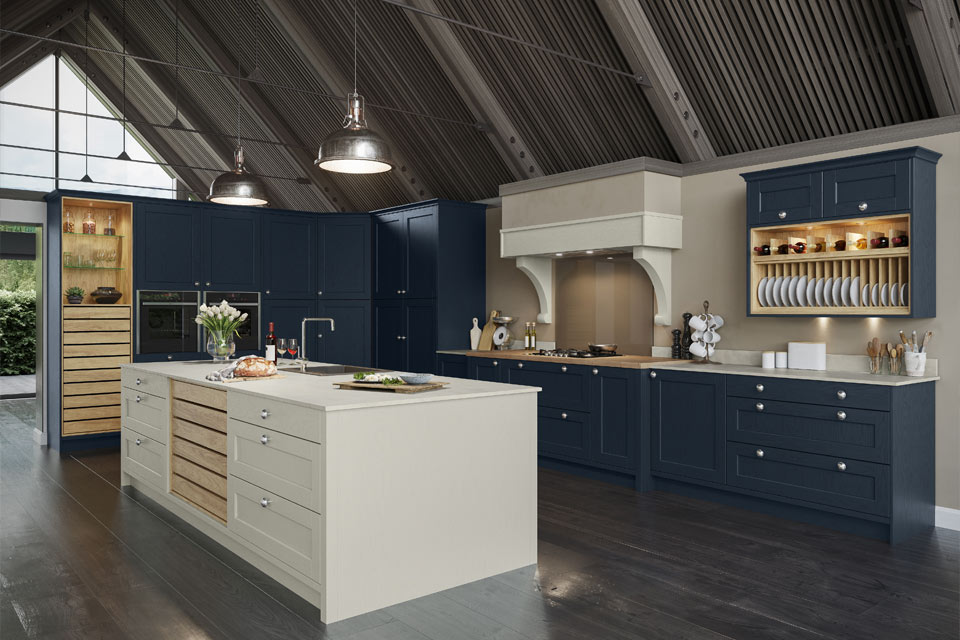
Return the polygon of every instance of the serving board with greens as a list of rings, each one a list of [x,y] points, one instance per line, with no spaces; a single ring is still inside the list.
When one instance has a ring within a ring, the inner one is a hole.
[[[362,373],[355,373],[352,381],[335,383],[333,385],[343,389],[389,391],[399,393],[415,393],[440,389],[444,388],[449,383],[441,382],[430,382],[423,384],[408,384],[398,377],[381,373]]]

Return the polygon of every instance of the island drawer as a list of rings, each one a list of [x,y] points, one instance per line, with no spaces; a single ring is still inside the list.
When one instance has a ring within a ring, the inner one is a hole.
[[[319,511],[321,503],[321,445],[262,427],[252,425],[230,418],[227,435],[228,469],[229,473],[314,511]]]
[[[135,477],[152,486],[159,491],[165,491],[167,447],[153,439],[135,431],[125,426],[121,431],[121,463],[123,472]]]
[[[321,567],[321,516],[314,512],[232,475],[228,479],[229,513],[227,528],[252,544],[255,549],[278,560],[297,572],[319,582]]]
[[[125,367],[121,371],[121,378],[122,386],[130,389],[143,391],[159,397],[169,397],[169,386],[167,377],[160,375],[132,369]]]
[[[228,417],[260,427],[264,427],[315,443],[320,442],[321,419],[319,410],[297,405],[287,404],[277,400],[233,391],[227,393],[227,411]]]
[[[726,395],[761,399],[765,398],[795,402],[829,405],[838,409],[848,407],[885,411],[889,411],[891,406],[891,393],[889,387],[865,384],[788,379],[775,377],[728,375],[726,379]]]
[[[164,444],[168,444],[169,422],[169,402],[166,398],[162,398],[146,393],[123,388],[121,394],[121,418],[123,426],[131,428],[136,431]]]
[[[227,517],[227,457],[226,452],[227,438],[226,391],[174,381],[171,385],[171,444],[172,458],[171,492],[225,524]]]

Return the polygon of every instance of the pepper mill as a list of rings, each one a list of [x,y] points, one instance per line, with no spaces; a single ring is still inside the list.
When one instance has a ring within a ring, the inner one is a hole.
[[[682,316],[683,318],[683,330],[681,342],[681,359],[691,359],[692,357],[689,350],[692,343],[692,336],[689,322],[693,314],[686,311]]]
[[[671,349],[671,355],[672,359],[680,359],[681,357],[682,349],[680,341],[681,341],[681,335],[682,333],[680,329],[672,330],[673,341]]]

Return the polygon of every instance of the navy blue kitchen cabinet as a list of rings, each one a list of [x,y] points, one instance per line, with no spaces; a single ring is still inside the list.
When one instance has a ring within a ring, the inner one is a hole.
[[[659,369],[649,371],[650,383],[650,465],[652,474],[682,478],[692,482],[703,481],[722,483],[725,477],[724,376],[707,373]]]
[[[405,317],[403,300],[376,300],[373,304],[372,324],[373,328],[373,364],[376,368],[400,370],[405,369],[405,350],[402,343],[405,329]]]
[[[467,357],[464,355],[445,353],[437,355],[437,373],[442,376],[458,378],[469,378],[468,374]]]
[[[314,354],[307,353],[314,361],[360,366],[371,366],[370,342],[371,304],[369,300],[320,300],[317,316],[333,318],[335,322],[335,331],[331,331],[328,323],[309,323],[307,327],[308,333],[318,341],[318,349]]]
[[[374,330],[374,366],[378,368],[405,370],[415,372],[437,372],[436,337],[436,310],[434,300],[376,300],[374,304],[373,320]]]
[[[577,462],[586,462],[590,461],[591,435],[591,415],[586,412],[564,410],[540,406],[538,410],[538,455]]]
[[[274,322],[274,332],[277,339],[284,338],[295,338],[299,343],[302,339],[301,334],[301,322],[304,317],[318,317],[318,303],[315,298],[293,299],[272,298],[262,301],[263,328],[265,333],[269,322]],[[297,358],[305,351],[306,357],[317,362],[318,346],[317,334],[330,329],[328,324],[308,323],[306,337],[306,345],[301,345]]]
[[[227,291],[255,292],[260,290],[261,264],[261,213],[255,210],[212,206],[205,206],[201,213],[201,228],[202,266],[201,280],[203,288]]]
[[[197,290],[201,284],[201,261],[203,253],[203,245],[201,235],[201,210],[197,205],[160,203],[149,201],[134,203],[134,254],[133,258],[135,289]]]
[[[352,299],[361,300],[370,298],[371,276],[371,220],[368,214],[338,215],[327,215],[319,216],[318,296],[322,299],[334,299],[341,300]]]
[[[431,298],[436,296],[439,246],[439,215],[438,208],[431,205],[405,211],[403,220],[405,241],[404,265],[405,279],[401,284],[402,298]],[[470,256],[463,256],[465,260]]]
[[[905,158],[893,160],[882,160],[829,169],[823,172],[824,194],[824,217],[837,218],[855,218],[862,215],[873,215],[908,210],[910,203],[910,161]]]
[[[636,468],[636,444],[638,432],[639,414],[638,372],[630,369],[603,367],[593,367],[589,376],[590,392],[590,459],[597,463],[630,470]]]
[[[542,387],[537,402],[542,406],[585,412],[590,410],[590,385],[589,374],[591,367],[553,362],[535,362],[510,360],[503,375],[503,381],[507,383]]]
[[[406,266],[404,262],[406,251],[406,238],[403,212],[374,215],[372,230],[373,255],[375,256],[372,281],[373,297],[380,299],[394,299],[402,297],[402,290],[406,280]]]
[[[279,299],[317,298],[318,218],[317,214],[297,214],[271,210],[263,212],[263,284],[264,300]]]
[[[822,214],[822,198],[823,178],[821,172],[812,171],[786,175],[774,175],[747,182],[747,214],[748,224],[755,225],[785,223],[789,223],[820,218]]]
[[[507,368],[505,361],[483,357],[467,357],[467,377],[473,379],[494,382],[502,382],[504,374]]]

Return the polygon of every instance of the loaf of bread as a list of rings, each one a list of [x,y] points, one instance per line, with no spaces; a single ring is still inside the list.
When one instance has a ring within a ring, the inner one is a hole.
[[[264,377],[274,375],[278,372],[275,363],[264,358],[258,357],[254,358],[247,358],[238,362],[234,371],[234,375],[238,377]]]

